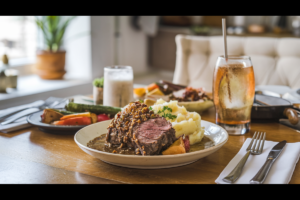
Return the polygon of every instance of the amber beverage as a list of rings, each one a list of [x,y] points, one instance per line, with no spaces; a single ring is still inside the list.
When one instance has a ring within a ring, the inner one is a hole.
[[[226,129],[230,135],[241,135],[246,133],[250,130],[250,126],[251,110],[254,98],[255,90],[255,81],[253,68],[252,63],[250,57],[246,56],[229,56],[227,62],[223,56],[218,57],[218,58],[214,72],[213,83],[213,97],[216,110],[216,123],[220,125]]]

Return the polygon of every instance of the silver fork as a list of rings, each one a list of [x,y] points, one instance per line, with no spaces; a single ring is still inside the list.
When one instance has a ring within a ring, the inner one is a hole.
[[[238,179],[241,174],[243,168],[250,154],[250,153],[254,155],[259,155],[262,153],[264,145],[266,135],[265,131],[264,133],[262,132],[255,132],[251,141],[249,145],[246,150],[247,151],[246,155],[242,158],[235,168],[225,177],[222,180],[225,182],[229,183],[233,183]],[[259,141],[259,142],[257,146],[256,146],[258,139]],[[254,141],[255,139],[255,141],[254,145],[252,145]],[[257,133],[257,135],[255,134]],[[263,140],[262,138],[263,136]]]

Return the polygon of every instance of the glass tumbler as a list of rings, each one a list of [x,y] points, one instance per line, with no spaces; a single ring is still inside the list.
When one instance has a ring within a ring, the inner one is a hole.
[[[217,60],[216,65],[214,70],[213,83],[213,98],[216,111],[216,124],[221,126],[227,130],[228,134],[233,135],[242,135],[250,131],[250,127],[251,111],[253,103],[255,91],[255,80],[252,62],[249,56],[228,56],[228,61],[225,60],[224,56],[219,56]]]
[[[104,76],[103,97],[103,105],[108,106],[119,107],[123,107],[133,101],[133,72],[132,67],[128,66],[109,66],[104,68]]]

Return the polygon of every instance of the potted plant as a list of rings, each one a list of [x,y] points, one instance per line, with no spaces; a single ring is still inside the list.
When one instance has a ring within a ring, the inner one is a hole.
[[[36,69],[37,74],[43,79],[59,79],[63,78],[64,74],[66,73],[65,68],[65,57],[66,51],[61,49],[61,46],[63,43],[64,34],[66,29],[70,23],[75,17],[48,16],[43,16],[40,18],[37,17],[35,21],[38,27],[42,31],[44,42],[46,48],[37,52]]]
[[[98,78],[94,79],[93,84],[93,97],[94,103],[95,105],[99,104],[103,104],[103,89],[104,81],[104,77],[100,78]]]

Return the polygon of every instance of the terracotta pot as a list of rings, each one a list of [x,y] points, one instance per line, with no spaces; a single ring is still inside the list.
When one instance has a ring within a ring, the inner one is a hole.
[[[65,51],[53,52],[41,51],[37,53],[36,68],[36,73],[43,79],[62,79],[65,73],[66,73],[65,68],[65,56],[66,52]]]

